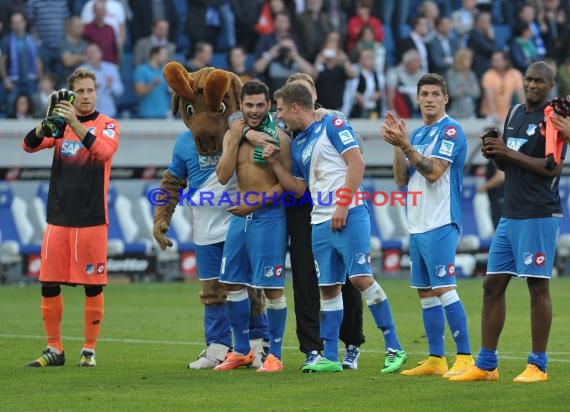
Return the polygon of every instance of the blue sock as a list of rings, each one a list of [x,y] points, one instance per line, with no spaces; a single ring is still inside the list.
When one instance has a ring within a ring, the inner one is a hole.
[[[338,362],[339,340],[340,325],[341,325],[343,317],[343,309],[330,311],[321,311],[320,324],[320,334],[323,341],[323,357],[332,361]]]
[[[223,344],[228,347],[232,347],[232,333],[227,306],[226,303],[222,305],[205,305],[204,312],[204,325],[206,345],[213,343]]]
[[[250,316],[250,340],[259,339],[263,339],[268,341],[269,339],[268,323],[267,316],[264,310],[260,315]]]
[[[498,351],[484,348],[481,348],[479,354],[475,363],[476,366],[483,370],[491,371],[497,368],[498,360],[497,352]]]
[[[445,321],[444,313],[442,305],[437,297],[425,298],[420,299],[422,304],[422,310],[424,327],[428,343],[429,353],[431,355],[443,357],[444,355],[444,343]]]
[[[282,342],[285,328],[287,312],[287,308],[271,309],[268,306],[267,311],[267,315],[269,327],[269,331],[270,343],[269,352],[279,359],[281,359],[282,355]]]
[[[458,300],[448,305],[444,305],[444,307],[447,320],[451,333],[455,341],[457,348],[457,353],[464,354],[471,354],[466,314],[462,301]]]
[[[534,351],[529,354],[527,361],[529,364],[533,364],[537,366],[542,372],[546,372],[547,363],[548,359],[546,352],[536,352]]]
[[[234,337],[234,352],[244,355],[250,352],[249,335],[250,302],[245,288],[241,291],[235,292],[229,291],[227,303],[229,316]]]
[[[386,350],[389,348],[397,350],[402,350],[396,331],[388,299],[386,299],[381,302],[372,304],[368,306],[371,312],[377,327],[383,332]]]

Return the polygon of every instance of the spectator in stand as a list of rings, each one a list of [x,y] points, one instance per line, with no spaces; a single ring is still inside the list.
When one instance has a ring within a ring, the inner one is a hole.
[[[20,120],[32,119],[34,112],[34,108],[31,96],[25,93],[21,93],[15,99],[8,118]]]
[[[467,43],[467,47],[471,48],[474,53],[473,66],[472,68],[478,79],[482,78],[484,72],[488,70],[491,64],[491,57],[498,48],[495,39],[495,35],[493,27],[491,23],[491,14],[486,11],[482,11],[475,16],[473,29],[469,33]]]
[[[95,13],[94,4],[99,3],[103,4],[105,12],[104,15],[104,22],[112,27],[113,29],[118,47],[120,50],[124,46],[126,38],[126,14],[125,9],[121,1],[115,0],[89,0],[84,6],[81,13],[81,19],[85,24],[89,24],[95,20]]]
[[[427,29],[426,33],[423,37],[424,44],[427,44],[432,41],[436,34],[436,21],[440,16],[440,10],[436,2],[429,0],[425,0],[420,4],[418,12],[420,17],[425,17],[427,25]]]
[[[102,52],[99,46],[95,43],[90,43],[86,49],[87,60],[85,64],[81,66],[93,71],[96,77],[97,91],[97,95],[96,110],[101,113],[104,113],[111,117],[115,117],[117,113],[115,99],[119,97],[123,94],[124,88],[117,66],[117,65],[102,60]]]
[[[50,94],[55,91],[55,85],[53,75],[45,74],[40,77],[38,84],[38,88],[32,97],[35,118],[44,118],[49,104]]]
[[[136,68],[134,75],[134,85],[135,93],[139,96],[138,115],[139,118],[147,118],[162,119],[167,118],[170,108],[171,95],[169,91],[168,85],[163,75],[162,70],[168,59],[168,49],[164,46],[154,46],[149,53],[148,63],[143,63]]]
[[[540,58],[533,40],[533,35],[530,26],[527,22],[519,21],[515,26],[513,33],[514,37],[512,38],[509,50],[513,66],[515,68],[523,73],[533,61],[539,60]]]
[[[65,26],[66,36],[63,42],[61,50],[61,72],[57,82],[57,84],[62,86],[66,85],[68,76],[80,65],[86,62],[86,51],[88,43],[83,37],[84,28],[84,24],[79,16],[72,16],[66,21]]]
[[[94,20],[84,26],[83,38],[89,43],[94,43],[98,45],[102,52],[102,57],[104,61],[118,65],[119,63],[119,46],[116,39],[115,33],[111,25],[110,25],[105,22],[106,10],[106,5],[105,1],[97,0],[92,5],[94,12]],[[114,117],[114,113],[109,115]]]
[[[315,85],[320,104],[325,108],[337,111],[342,110],[344,90],[347,80],[354,78],[356,76],[356,72],[351,64],[350,60],[342,48],[340,34],[337,32],[330,32],[326,40],[322,49],[315,59],[314,66],[316,73]]]
[[[134,60],[133,62],[136,67],[144,62],[148,62],[151,49],[157,46],[162,46],[166,47],[168,55],[168,60],[172,59],[176,52],[176,46],[173,42],[169,41],[169,37],[170,25],[168,21],[164,19],[158,19],[153,22],[152,27],[152,32],[149,36],[139,39],[135,44],[133,55]]]
[[[65,21],[70,16],[68,0],[28,0],[27,5],[27,16],[31,31],[39,41],[41,45],[39,53],[43,63],[43,71],[47,73],[51,73],[58,76],[61,68],[60,61],[61,48],[65,35]]]
[[[23,93],[30,95],[36,92],[38,79],[42,74],[42,64],[39,55],[39,49],[36,39],[31,35],[26,32],[27,22],[24,15],[19,12],[15,12],[10,19],[10,32],[3,38],[0,56],[0,78],[2,78],[4,87],[7,94],[7,107],[12,107],[17,96]]]
[[[397,52],[398,63],[402,61],[402,57],[404,53],[411,49],[415,49],[419,54],[421,61],[421,66],[424,71],[427,72],[429,66],[428,61],[428,51],[425,43],[423,39],[428,30],[427,19],[423,17],[417,17],[412,22],[412,30],[408,36],[399,42]]]
[[[492,54],[491,64],[491,68],[484,73],[481,82],[483,90],[483,97],[481,107],[481,115],[493,121],[499,127],[501,128],[506,119],[509,109],[514,102],[519,103],[524,103],[523,76],[519,70],[512,68],[507,52],[498,51]]]
[[[307,61],[314,62],[328,35],[332,29],[332,23],[329,15],[323,11],[323,0],[306,0],[306,10],[297,16],[297,31],[299,40],[304,46],[304,52],[303,56]]]
[[[380,43],[384,41],[384,29],[381,21],[377,18],[371,15],[372,5],[372,0],[356,0],[356,15],[349,18],[347,32],[347,44],[346,49],[349,54],[358,40],[358,38],[362,25],[367,24],[373,27],[375,31],[375,40]]]
[[[186,20],[186,33],[192,42],[206,41],[211,43],[216,49],[227,50],[235,44],[235,29],[234,16],[228,0],[212,0],[208,1],[200,0],[187,0],[188,8],[188,15],[192,17]]]
[[[285,13],[289,15],[290,19],[294,17],[289,11],[286,7],[284,0],[266,0],[262,4],[258,18],[254,28],[258,36],[262,36],[270,34],[275,31],[275,17],[281,13]]]
[[[211,44],[207,42],[203,41],[198,41],[194,46],[194,56],[187,61],[186,67],[189,71],[193,72],[210,65],[213,55],[213,48]]]
[[[453,66],[447,71],[446,78],[450,100],[448,114],[455,119],[475,118],[477,114],[477,107],[476,103],[481,95],[481,91],[479,81],[471,68],[473,60],[473,53],[471,49],[466,48],[462,48],[455,53]]]
[[[452,65],[453,61],[453,57],[457,49],[457,45],[456,40],[452,32],[452,20],[448,17],[438,17],[435,22],[435,34],[432,40],[427,44],[429,68],[429,71],[437,73],[444,77],[446,73]]]
[[[536,19],[537,12],[533,5],[527,3],[523,4],[519,11],[518,16],[518,21],[523,22],[528,24],[531,31],[531,38],[535,46],[537,54],[541,57],[546,55],[546,50],[544,42],[542,36],[543,30],[546,34],[547,28],[545,25],[541,25]]]
[[[129,3],[132,13],[132,19],[126,27],[130,30],[131,38],[131,44],[136,45],[139,40],[151,36],[154,32],[154,26],[157,21],[165,21],[169,24],[169,29],[166,34],[168,42],[176,43],[178,31],[178,24],[179,18],[175,0],[164,0],[147,2],[143,1],[131,0]],[[149,56],[146,53],[145,59]]]
[[[245,47],[241,45],[235,45],[228,53],[228,70],[238,75],[243,84],[250,80],[254,79],[255,75],[252,68],[247,66],[247,53]]]
[[[385,25],[391,25],[392,32],[394,35],[395,39],[401,39],[404,37],[400,30],[407,24],[410,8],[410,0],[383,0],[379,1],[375,1],[373,5],[373,15],[380,18]]]
[[[282,12],[275,15],[275,29],[273,33],[260,37],[256,47],[256,60],[254,64],[254,70],[257,75],[263,78],[265,82],[270,87],[270,96],[276,90],[285,84],[288,76],[297,72],[304,72],[315,78],[315,71],[312,65],[306,60],[302,56],[300,52],[301,45],[292,35],[290,16],[286,13]]]
[[[559,89],[559,96],[566,96],[570,95],[570,56],[568,56],[565,61],[558,66],[557,71],[557,82]]]
[[[420,113],[416,99],[417,91],[417,84],[421,77],[427,73],[422,67],[421,62],[421,58],[417,50],[411,49],[404,53],[401,63],[397,66],[389,69],[387,73],[387,86],[386,90],[388,111],[395,112],[402,118],[419,117]]]
[[[0,14],[0,22],[3,29],[0,33],[0,38],[9,31],[11,19],[12,15],[18,12],[25,16],[26,16],[27,12],[27,0],[5,0],[0,3],[0,10],[3,10]]]
[[[564,6],[562,6],[560,0],[544,0],[544,10],[542,14],[539,18],[541,19],[541,25],[545,25],[547,32],[542,34],[544,40],[548,56],[555,59],[559,63],[561,63],[567,55],[560,56],[560,51],[564,43],[568,43],[567,41],[568,37],[563,37],[565,27],[568,27],[567,20],[567,14]]]
[[[385,94],[385,80],[383,74],[376,71],[374,65],[374,50],[370,49],[361,49],[357,67],[357,77],[346,86],[353,89],[349,91],[348,96],[354,96],[353,98],[347,97],[353,102],[350,111],[350,118],[357,118],[376,119],[382,115],[382,101]]]
[[[457,40],[459,47],[466,47],[468,36],[474,25],[475,16],[478,12],[477,5],[477,0],[461,0],[462,7],[454,11],[451,16],[454,30],[457,36]]]
[[[351,61],[358,62],[361,50],[370,49],[374,50],[374,57],[375,61],[374,66],[375,70],[379,73],[384,73],[386,65],[386,50],[380,42],[375,42],[374,28],[367,24],[362,26],[358,41],[352,51],[351,56]]]
[[[253,53],[258,35],[255,28],[260,16],[263,3],[259,0],[230,0],[231,5],[235,20],[236,41],[238,45],[245,47],[247,53]]]

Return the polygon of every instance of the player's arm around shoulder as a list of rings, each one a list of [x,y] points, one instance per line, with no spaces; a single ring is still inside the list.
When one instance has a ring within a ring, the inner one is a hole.
[[[280,149],[279,158],[284,167],[287,171],[291,171],[291,140],[288,134],[278,127],[277,130],[279,135],[280,143]]]
[[[216,168],[216,174],[220,183],[224,185],[228,183],[236,170],[239,145],[242,138],[240,129],[231,127],[233,128],[228,129],[224,135],[222,149],[222,154]]]

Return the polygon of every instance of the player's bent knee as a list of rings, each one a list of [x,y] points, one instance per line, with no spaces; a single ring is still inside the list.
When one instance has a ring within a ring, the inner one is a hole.
[[[202,289],[199,295],[202,304],[207,305],[223,305],[226,301],[226,290],[225,285],[217,280],[206,280],[201,282]]]
[[[95,286],[85,286],[85,295],[88,297],[93,297],[97,296],[103,292],[103,286],[99,285]]]

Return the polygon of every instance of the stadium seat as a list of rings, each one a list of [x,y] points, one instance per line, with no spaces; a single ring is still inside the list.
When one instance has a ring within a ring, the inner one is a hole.
[[[490,220],[490,209],[488,203],[485,203],[486,196],[477,194],[477,188],[475,182],[464,181],[462,192],[462,200],[461,204],[462,212],[462,233],[458,247],[458,251],[465,252],[475,252],[481,250],[488,250],[491,243],[493,233],[492,224]]]
[[[227,70],[228,68],[228,62],[227,53],[225,52],[218,52],[213,54],[212,59],[210,65],[216,68],[221,69]]]
[[[49,182],[43,182],[38,185],[35,196],[32,202],[32,206],[36,220],[43,232],[46,228],[47,224],[46,220],[47,218],[47,206],[49,186]]]
[[[108,193],[108,216],[109,220],[108,243],[108,255],[135,254],[150,254],[153,250],[153,243],[148,239],[138,239],[139,232],[139,228],[137,223],[133,217],[132,203],[127,197],[119,193],[115,185],[110,185]]]
[[[493,26],[495,33],[495,39],[497,46],[499,50],[504,50],[508,49],[510,40],[512,36],[511,26],[504,24],[496,24]]]

